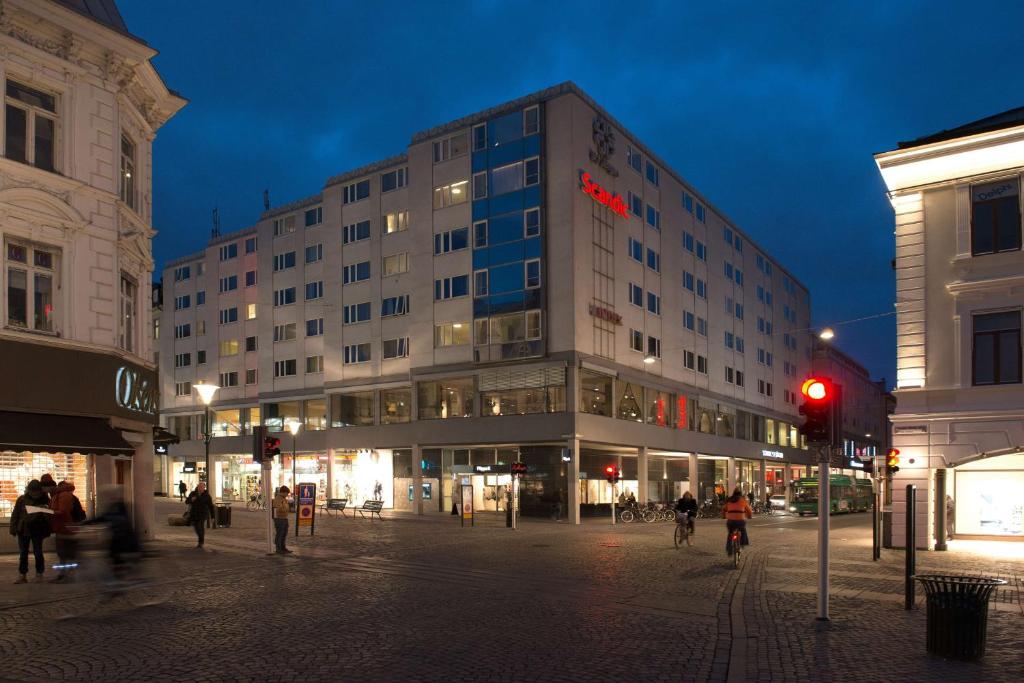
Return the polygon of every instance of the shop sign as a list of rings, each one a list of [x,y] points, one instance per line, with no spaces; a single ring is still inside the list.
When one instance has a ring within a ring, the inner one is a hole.
[[[185,473],[194,473],[197,471],[197,467],[196,462],[192,461],[187,461],[183,463],[182,471]]]
[[[152,415],[156,413],[157,399],[156,387],[150,384],[149,379],[136,369],[122,365],[116,372],[115,379],[115,400],[119,406],[128,410]]]
[[[763,458],[784,459],[784,453],[780,451],[771,450],[763,449],[761,452]]]
[[[310,528],[310,535],[313,535],[313,530],[315,515],[316,485],[313,483],[301,483],[297,485],[297,498],[296,513],[297,517],[296,526],[296,533],[298,533],[298,529],[306,527]]]
[[[589,315],[611,322],[616,325],[622,325],[622,316],[619,314],[604,307],[591,303],[589,306]]]
[[[512,475],[525,475],[527,472],[527,467],[526,463],[518,462],[513,462],[510,466],[510,471]]]
[[[480,473],[486,473],[492,471],[492,465],[476,465],[474,468],[475,472]]]
[[[597,183],[592,181],[589,173],[580,169],[580,186],[582,191],[593,198],[597,202],[607,207],[617,214],[624,218],[629,218],[627,206],[622,197],[607,190]]]

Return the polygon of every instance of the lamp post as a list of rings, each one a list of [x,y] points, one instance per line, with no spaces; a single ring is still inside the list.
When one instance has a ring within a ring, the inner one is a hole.
[[[295,502],[296,512],[295,533],[298,537],[298,509],[297,486],[297,463],[296,436],[302,424],[296,419],[287,422],[287,427],[292,436],[293,451],[292,455],[293,483],[292,489],[293,493],[293,499]]]
[[[215,394],[221,388],[217,385],[201,382],[193,386],[204,405],[204,429],[203,434],[205,449],[205,463],[207,484],[208,488],[212,482],[211,477],[210,448],[210,443],[212,438],[210,406]]]

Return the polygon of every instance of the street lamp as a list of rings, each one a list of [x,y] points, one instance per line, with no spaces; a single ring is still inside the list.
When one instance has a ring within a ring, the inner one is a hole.
[[[652,364],[656,362],[656,358],[652,355],[648,355],[644,357],[643,362],[648,365]]]
[[[207,486],[209,488],[211,481],[210,444],[212,437],[210,408],[210,404],[220,387],[218,385],[201,382],[193,385],[204,405],[204,429],[203,434],[205,449],[205,462]],[[211,490],[211,496],[215,494]]]
[[[819,338],[823,340],[828,341],[834,338],[835,334],[833,329],[829,327],[825,327],[819,334]]]

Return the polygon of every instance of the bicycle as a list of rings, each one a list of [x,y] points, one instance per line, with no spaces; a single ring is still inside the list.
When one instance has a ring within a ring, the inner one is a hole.
[[[652,522],[656,519],[654,511],[648,508],[641,508],[635,503],[624,508],[620,514],[620,520],[624,523],[630,523],[639,519],[648,522]]]
[[[252,511],[259,511],[266,510],[266,502],[261,493],[257,493],[250,496],[246,506],[247,510]]]
[[[692,537],[695,530],[693,520],[685,513],[677,513],[676,518],[676,527],[674,533],[674,542],[676,549],[680,548],[684,543],[688,546],[692,546]]]
[[[735,529],[730,532],[729,539],[730,547],[734,565],[734,569],[739,567],[741,550],[741,543],[742,535],[740,529]]]

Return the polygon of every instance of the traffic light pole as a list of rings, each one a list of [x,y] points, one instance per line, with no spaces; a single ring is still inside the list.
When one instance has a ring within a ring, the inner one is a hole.
[[[611,503],[612,525],[616,525],[616,505],[615,486],[614,482],[610,482],[611,490]]]
[[[829,553],[830,507],[830,459],[831,444],[826,444],[819,447],[818,536],[818,610],[817,621],[829,621]]]

